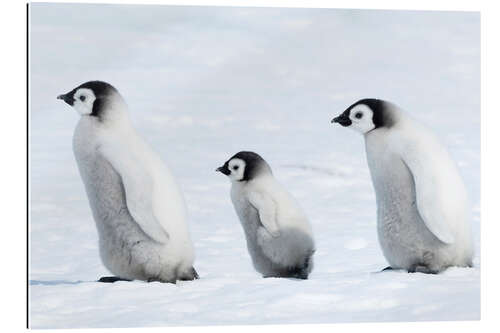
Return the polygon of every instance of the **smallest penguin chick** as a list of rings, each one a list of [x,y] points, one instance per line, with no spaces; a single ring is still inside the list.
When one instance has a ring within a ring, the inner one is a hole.
[[[307,279],[313,267],[312,256],[315,250],[311,226],[301,209],[295,200],[274,177],[268,163],[260,156],[253,152],[242,151],[236,154],[215,170],[228,176],[231,181],[231,199],[244,231],[249,252],[255,269],[265,277],[287,277],[303,279]]]

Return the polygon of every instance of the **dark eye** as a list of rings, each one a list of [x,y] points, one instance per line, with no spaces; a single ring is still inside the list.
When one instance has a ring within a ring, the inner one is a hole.
[[[361,112],[357,112],[355,115],[355,118],[360,119],[362,118],[363,114]]]
[[[86,97],[83,95],[82,94],[79,98],[82,102],[85,101]]]
[[[238,170],[239,166],[238,165],[234,165],[236,166],[233,166],[233,170]]]

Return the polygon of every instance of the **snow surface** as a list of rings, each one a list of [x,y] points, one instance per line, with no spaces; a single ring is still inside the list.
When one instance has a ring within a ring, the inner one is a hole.
[[[474,320],[480,317],[480,264],[479,241],[480,219],[480,67],[479,14],[463,12],[420,12],[351,10],[50,4],[31,3],[31,109],[30,321],[32,328],[118,327],[184,325],[318,323],[373,321]],[[96,283],[98,277],[109,274],[98,259],[97,234],[71,148],[72,133],[79,116],[55,97],[90,79],[106,80],[116,86],[127,100],[135,127],[169,164],[185,193],[200,280],[170,284],[136,282]],[[473,206],[472,219],[476,247],[475,268],[452,268],[440,275],[410,274],[399,271],[376,273],[387,265],[377,242],[374,194],[366,163],[362,136],[330,123],[330,119],[361,97],[379,97],[395,102],[438,133],[459,165]],[[269,162],[275,175],[298,200],[312,222],[316,240],[315,268],[307,281],[261,278],[252,268],[242,230],[229,198],[230,181],[213,170],[239,150],[255,150]]]

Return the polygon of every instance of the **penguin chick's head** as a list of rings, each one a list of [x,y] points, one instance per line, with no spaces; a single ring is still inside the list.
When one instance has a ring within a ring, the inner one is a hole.
[[[253,152],[241,151],[236,154],[223,164],[223,165],[215,170],[222,173],[230,178],[230,180],[234,182],[239,181],[249,181],[262,174],[272,174],[270,167],[264,159],[259,155]]]
[[[118,95],[118,91],[111,85],[102,81],[90,81],[80,85],[69,92],[58,96],[57,99],[61,99],[74,108],[81,115],[88,115],[97,117],[101,116],[104,109],[111,99],[117,95]]]
[[[343,113],[336,117],[330,122],[337,123],[345,127],[349,127],[363,134],[365,134],[377,128],[384,127],[391,127],[393,122],[390,116],[389,109],[389,103],[385,101],[377,99],[373,99],[363,99],[358,101],[347,108]]]

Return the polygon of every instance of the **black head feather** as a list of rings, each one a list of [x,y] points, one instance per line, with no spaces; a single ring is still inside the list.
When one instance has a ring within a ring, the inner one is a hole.
[[[366,98],[358,101],[350,106],[339,116],[335,118],[332,122],[338,122],[344,126],[348,126],[352,123],[349,118],[351,110],[358,105],[362,104],[368,106],[372,110],[373,114],[372,121],[376,128],[384,127],[388,128],[392,126],[394,122],[390,114],[389,109],[390,103],[383,100],[371,98]]]
[[[58,96],[58,99],[62,99],[71,106],[74,102],[74,95],[78,89],[85,88],[92,90],[96,98],[95,102],[94,100],[92,111],[90,115],[92,116],[99,117],[102,113],[102,112],[106,107],[106,105],[110,96],[118,92],[116,88],[106,82],[100,81],[94,80],[96,81],[89,81],[82,84],[66,94]]]
[[[230,173],[228,165],[231,160],[237,158],[243,160],[245,163],[245,168],[244,172],[243,177],[240,181],[247,181],[252,179],[259,174],[262,170],[267,170],[272,173],[270,168],[266,161],[262,157],[256,153],[248,151],[240,151],[225,162],[223,166],[216,170],[228,175]]]

